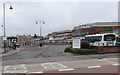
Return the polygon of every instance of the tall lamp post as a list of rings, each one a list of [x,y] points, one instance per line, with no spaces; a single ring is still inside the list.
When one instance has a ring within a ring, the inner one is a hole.
[[[4,53],[6,53],[6,39],[7,41],[6,34],[6,19],[5,21],[6,17],[6,10],[5,12],[6,6],[5,8],[6,3],[7,3],[9,2],[5,2],[4,4],[3,2],[3,22],[4,32],[3,36],[4,46]],[[10,5],[9,9],[13,9],[14,8]]]
[[[45,22],[41,20],[40,21],[36,21],[36,24],[40,24],[40,38],[42,36],[41,25],[44,24],[45,24]]]
[[[39,38],[40,47],[42,47],[41,39],[42,37],[42,36],[41,32],[42,34],[41,29],[41,25],[46,23],[42,20],[39,21],[36,21],[36,24],[40,24],[40,40]]]

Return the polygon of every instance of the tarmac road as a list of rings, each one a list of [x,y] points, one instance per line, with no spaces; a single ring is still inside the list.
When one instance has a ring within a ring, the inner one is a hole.
[[[30,47],[24,48],[22,48],[22,49],[19,53],[8,56],[3,57],[2,59],[3,65],[6,64],[13,64],[26,63],[30,63],[43,62],[54,61],[54,59],[57,60],[61,58],[65,59],[67,59],[63,57],[69,56],[65,54],[64,53],[64,49],[66,48],[65,44],[64,46],[52,46],[38,47],[32,47],[28,48]]]
[[[13,55],[3,57],[2,60],[2,64],[5,65],[19,64],[23,64],[38,63],[52,62],[59,61],[68,61],[82,59],[98,58],[114,57],[118,57],[118,53],[113,54],[109,54],[103,55],[104,54],[100,55],[76,55],[68,54],[64,54],[64,50],[66,47],[66,45],[60,45],[58,46],[52,46],[36,47],[26,47],[22,48],[20,52]]]

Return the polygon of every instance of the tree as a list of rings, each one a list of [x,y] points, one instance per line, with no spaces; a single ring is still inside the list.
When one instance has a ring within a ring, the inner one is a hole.
[[[37,36],[38,35],[34,34],[34,38],[37,38]]]

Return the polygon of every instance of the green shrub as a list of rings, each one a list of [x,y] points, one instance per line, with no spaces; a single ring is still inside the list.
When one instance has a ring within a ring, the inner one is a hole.
[[[97,54],[98,52],[98,50],[94,49],[81,49],[79,52],[79,54],[82,54],[80,55],[85,54]]]
[[[84,55],[85,54],[97,54],[98,52],[98,50],[94,49],[70,49],[71,51],[71,53],[76,54]]]
[[[68,45],[67,49],[66,47],[64,52],[71,52],[72,46],[71,44],[69,47]]]
[[[64,52],[70,52],[74,54],[86,55],[87,54],[95,54],[99,53],[99,50],[95,49],[74,49],[70,47],[67,47]]]
[[[90,43],[86,41],[82,41],[81,44],[81,48],[84,49],[91,49],[91,47]]]

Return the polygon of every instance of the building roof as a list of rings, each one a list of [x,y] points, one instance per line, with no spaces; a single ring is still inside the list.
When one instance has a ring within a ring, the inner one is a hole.
[[[95,25],[120,25],[120,22],[97,22],[95,23],[93,24]]]
[[[72,30],[61,30],[63,31],[53,32],[54,33],[61,33],[72,32]]]
[[[94,23],[90,23],[82,25],[77,26],[73,28],[73,30],[80,29],[93,27],[102,26],[114,26],[112,25],[116,26],[120,26],[120,22],[96,22]]]

